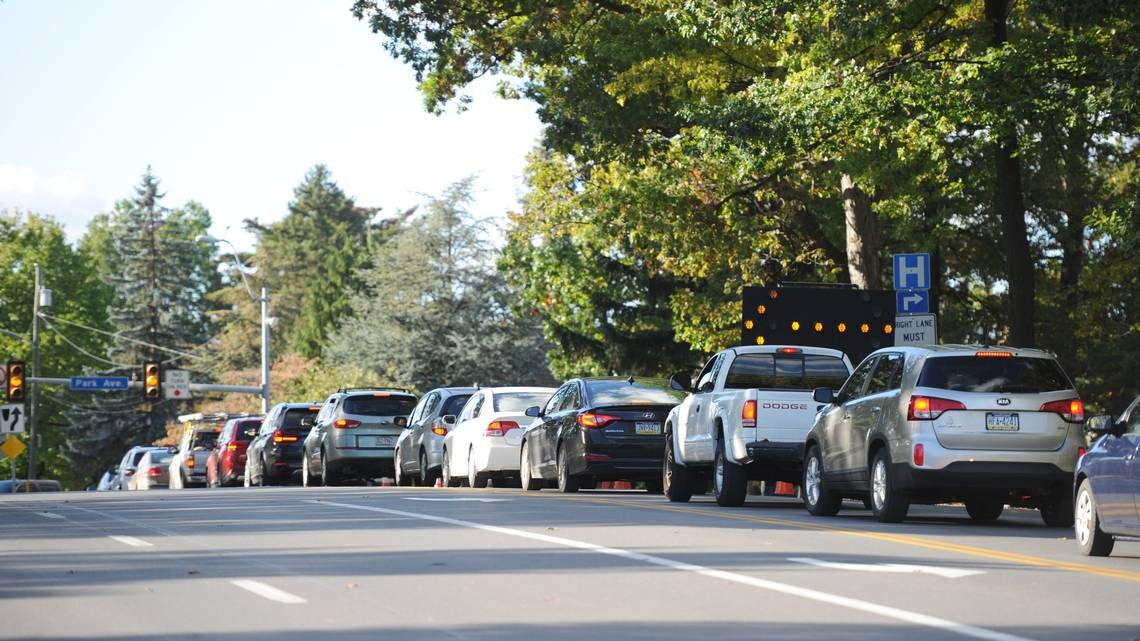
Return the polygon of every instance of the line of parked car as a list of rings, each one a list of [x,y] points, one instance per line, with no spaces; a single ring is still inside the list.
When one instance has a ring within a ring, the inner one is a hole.
[[[667,380],[630,377],[576,378],[556,387],[440,387],[420,396],[401,388],[340,389],[321,402],[279,403],[265,416],[188,415],[181,444],[176,449],[136,447],[125,455],[113,482],[119,489],[272,484],[333,485],[391,477],[397,485],[546,488],[572,493],[607,481],[630,480],[680,503],[711,489],[718,505],[743,504],[751,481],[798,484],[806,510],[819,517],[837,514],[846,498],[861,501],[880,522],[903,521],[912,503],[962,503],[974,521],[997,520],[1007,506],[1036,508],[1047,526],[1075,526],[1078,543],[1086,554],[1109,554],[1115,536],[1140,536],[1140,396],[1117,421],[1104,415],[1085,421],[1083,401],[1053,355],[1037,350],[964,345],[889,347],[875,351],[855,367],[837,350],[802,346],[737,346],[714,355],[695,378],[679,374]]]

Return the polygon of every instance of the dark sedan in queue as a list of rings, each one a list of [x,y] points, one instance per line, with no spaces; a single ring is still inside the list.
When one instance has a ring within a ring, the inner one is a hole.
[[[562,385],[543,406],[529,407],[526,414],[537,419],[524,432],[520,456],[520,477],[525,490],[540,490],[547,480],[556,481],[560,492],[571,492],[595,487],[598,481],[625,480],[644,480],[649,493],[662,492],[661,471],[664,447],[663,423],[670,410],[683,400],[683,394],[671,389],[665,380],[610,377],[572,379]]]
[[[1111,553],[1117,536],[1140,537],[1140,459],[1140,396],[1138,396],[1118,419],[1103,415],[1089,418],[1085,430],[1097,440],[1079,460],[1074,475],[1075,503],[1075,538],[1083,553],[1092,556],[1106,556]]]

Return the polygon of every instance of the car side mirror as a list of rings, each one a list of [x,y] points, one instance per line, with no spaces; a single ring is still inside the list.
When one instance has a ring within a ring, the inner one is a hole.
[[[671,389],[682,392],[690,392],[692,387],[691,375],[685,373],[680,373],[670,376],[668,382]]]
[[[456,416],[451,414],[445,415],[441,419],[444,424],[449,425],[454,425],[456,422]]]
[[[525,411],[525,415],[529,417],[536,418],[541,416],[541,408],[538,406],[530,406]]]
[[[1097,438],[1107,434],[1111,434],[1115,436],[1119,436],[1120,426],[1116,424],[1112,417],[1108,415],[1099,415],[1088,418],[1084,426],[1085,432],[1092,435]]]
[[[704,393],[710,392],[714,390],[715,385],[714,381],[710,380],[702,384],[698,390],[699,392]]]
[[[836,402],[836,396],[833,390],[830,388],[822,387],[824,388],[814,388],[812,397],[816,403],[833,404]]]

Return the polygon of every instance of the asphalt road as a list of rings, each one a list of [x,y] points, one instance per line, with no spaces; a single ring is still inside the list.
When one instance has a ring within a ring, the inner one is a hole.
[[[638,492],[596,491],[567,496],[545,491],[356,487],[330,489],[290,487],[9,496],[0,500],[0,639],[77,639],[159,641],[197,639],[300,641],[571,639],[602,641],[610,639],[914,640],[1070,641],[1140,639],[1140,542],[1119,542],[1112,558],[1081,557],[1069,530],[1045,528],[1035,511],[1010,510],[994,525],[974,525],[960,508],[917,506],[903,525],[881,525],[854,502],[836,518],[810,518],[795,499],[752,497],[743,509],[720,509],[706,496],[682,505]]]

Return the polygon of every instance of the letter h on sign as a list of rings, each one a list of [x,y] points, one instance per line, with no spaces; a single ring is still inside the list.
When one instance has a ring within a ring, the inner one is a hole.
[[[930,289],[931,284],[930,273],[930,255],[926,253],[916,253],[914,254],[894,254],[893,259],[894,289],[899,290],[907,290],[914,289],[921,290]]]

